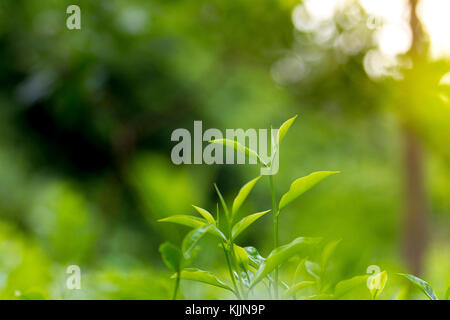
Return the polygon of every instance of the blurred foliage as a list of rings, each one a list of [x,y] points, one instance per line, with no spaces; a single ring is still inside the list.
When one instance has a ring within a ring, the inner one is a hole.
[[[194,212],[191,204],[215,208],[213,181],[218,183],[227,200],[234,196],[238,187],[258,174],[257,167],[216,165],[176,166],[170,161],[171,133],[176,128],[193,129],[193,120],[202,120],[204,128],[277,128],[283,120],[299,113],[299,118],[282,150],[282,168],[276,177],[278,196],[287,190],[292,179],[320,169],[342,171],[334,186],[319,186],[290,207],[285,219],[280,222],[280,243],[288,243],[297,234],[343,240],[329,274],[335,281],[365,273],[367,265],[376,264],[389,271],[404,272],[400,249],[402,233],[403,181],[402,147],[398,130],[406,123],[416,131],[427,146],[427,193],[429,197],[431,238],[423,278],[430,282],[441,297],[450,283],[449,231],[450,223],[450,114],[448,85],[438,83],[449,70],[448,61],[425,61],[409,70],[407,56],[395,71],[401,77],[368,77],[365,56],[376,47],[371,30],[366,27],[367,15],[357,2],[351,1],[329,21],[338,31],[323,38],[326,29],[307,32],[294,28],[292,13],[302,1],[286,0],[248,1],[120,0],[76,1],[82,11],[82,30],[69,30],[65,27],[67,0],[0,0],[0,298],[55,298],[146,299],[169,298],[173,283],[167,276],[157,250],[164,239],[178,243],[188,230],[155,224],[157,218]],[[271,219],[264,216],[252,231],[242,236],[243,242],[260,247],[264,255],[271,251]],[[266,196],[268,185],[258,185],[242,210],[258,212],[271,206]],[[181,293],[190,298],[223,298],[223,292],[187,283]],[[65,288],[67,265],[78,264],[82,271],[82,291],[72,291]],[[390,280],[381,297],[421,297],[400,292],[401,280]],[[201,255],[200,265],[224,267],[223,258],[212,254]],[[202,250],[213,252],[214,243],[206,237]]]

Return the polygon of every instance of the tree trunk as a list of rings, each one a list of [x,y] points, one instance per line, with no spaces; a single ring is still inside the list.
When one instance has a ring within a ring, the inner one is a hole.
[[[417,275],[421,274],[427,242],[427,212],[426,197],[424,187],[424,163],[422,145],[414,130],[405,122],[403,129],[404,152],[405,198],[405,227],[404,252],[407,264],[411,272]],[[423,41],[423,31],[419,20],[416,13],[417,0],[410,0],[410,7],[411,13],[410,20],[410,24],[413,36],[411,48],[409,53],[412,59],[413,63],[422,55],[421,48]],[[404,101],[400,103],[408,103],[408,101]],[[412,101],[415,97],[410,97]]]
[[[420,142],[413,131],[404,126],[403,133],[404,142],[405,170],[405,228],[405,242],[404,247],[406,260],[409,268],[414,275],[420,275],[422,271],[422,263],[426,249],[427,237],[427,227],[426,200],[424,188],[423,173],[423,162],[422,147]]]

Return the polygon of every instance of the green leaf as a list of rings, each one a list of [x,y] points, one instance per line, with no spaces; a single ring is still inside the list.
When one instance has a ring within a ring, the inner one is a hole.
[[[245,247],[244,248],[251,262],[258,268],[265,260],[265,258],[260,255],[256,248],[249,246]]]
[[[184,258],[185,259],[189,261],[191,258],[191,254],[201,238],[208,232],[212,225],[206,225],[208,226],[201,227],[193,230],[188,233],[183,240],[182,245],[182,251]]]
[[[226,236],[215,226],[211,225],[211,230],[210,230],[212,234],[220,238],[222,239],[220,240],[227,240]]]
[[[187,268],[182,270],[180,274],[180,279],[195,281],[205,283],[210,285],[228,290],[234,292],[232,288],[222,281],[216,277],[213,273],[206,271],[194,268]],[[175,274],[170,278],[176,278],[176,274]]]
[[[388,278],[387,272],[383,271],[369,277],[369,285],[370,283],[369,290],[373,300],[374,299],[375,299],[380,295],[384,288],[387,282]]]
[[[308,190],[327,177],[336,174],[340,171],[318,171],[311,174],[307,176],[299,178],[292,183],[288,192],[283,195],[279,204],[279,210],[283,209],[287,205]]]
[[[337,299],[341,298],[349,293],[354,290],[361,287],[362,286],[366,286],[367,284],[368,275],[364,275],[360,276],[356,276],[352,278],[341,281],[336,285],[334,294],[336,299]]]
[[[450,286],[449,286],[444,297],[444,300],[450,300]]]
[[[219,227],[220,229],[221,225],[220,214],[219,209],[219,205],[217,202],[216,207],[216,223],[217,227]]]
[[[224,146],[232,148],[241,153],[247,156],[251,159],[255,160],[260,163],[266,165],[260,158],[256,151],[255,151],[244,146],[240,143],[236,141],[227,139],[215,139],[217,140],[212,140],[208,142],[211,143],[215,143],[224,145]]]
[[[235,238],[248,227],[258,219],[267,213],[271,211],[267,209],[267,211],[256,213],[245,217],[235,224],[232,229],[232,236],[233,240]]]
[[[295,120],[298,116],[299,115],[295,115],[295,116],[284,122],[279,129],[277,137],[277,143],[279,146],[282,140],[283,140],[285,135]]]
[[[284,293],[284,297],[287,298],[298,292],[300,290],[307,287],[313,286],[316,283],[313,281],[302,281],[292,286]]]
[[[330,242],[326,244],[322,252],[321,257],[321,264],[322,270],[325,270],[328,264],[330,258],[334,252],[341,241],[340,238],[339,240],[335,240]]]
[[[178,272],[180,269],[182,256],[179,248],[168,242],[164,242],[159,248],[163,261],[170,270],[174,272]]]
[[[216,227],[210,224],[204,219],[193,216],[187,215],[176,215],[158,220],[158,222],[168,222],[187,226],[193,228],[199,228],[204,227],[208,225],[211,225],[211,227],[208,231],[215,236],[225,240],[226,238],[220,230],[216,228]]]
[[[253,188],[254,186],[258,181],[261,177],[262,176],[260,176],[256,178],[247,183],[241,188],[233,202],[232,209],[232,217],[234,217]]]
[[[225,212],[226,217],[229,218],[229,211],[225,201],[221,193],[216,184],[214,184],[215,189],[218,196],[221,202],[223,208]]]
[[[241,267],[245,272],[248,268],[249,264],[249,258],[244,248],[241,247],[237,245],[234,245],[234,251],[237,262],[240,268]]]
[[[410,281],[418,288],[431,300],[439,300],[436,294],[430,285],[425,281],[419,278],[409,274],[407,274],[400,273],[398,274],[404,277]]]
[[[306,270],[308,273],[309,274],[316,279],[320,279],[321,269],[320,265],[314,262],[307,260],[305,262],[305,266]]]
[[[196,210],[204,219],[210,223],[215,226],[216,224],[216,222],[213,216],[206,210],[202,208],[198,207],[194,205],[193,206],[195,210],[196,208]]]
[[[305,267],[305,263],[307,259],[308,258],[305,258],[301,259],[296,268],[292,282],[293,283],[295,283],[299,277],[302,271],[302,270],[306,269]]]
[[[207,225],[208,224],[206,220],[196,217],[188,215],[175,215],[166,218],[160,219],[159,218],[158,222],[167,222],[184,225],[189,227],[196,228],[202,227]]]
[[[252,284],[252,288],[255,285],[271,272],[277,267],[292,257],[298,254],[319,242],[319,238],[309,238],[299,237],[294,240],[290,243],[286,245],[274,249],[266,259],[260,266]]]

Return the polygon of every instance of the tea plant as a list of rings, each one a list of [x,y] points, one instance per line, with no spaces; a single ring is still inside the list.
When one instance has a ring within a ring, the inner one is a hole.
[[[184,225],[194,229],[185,236],[180,248],[167,242],[161,245],[160,250],[164,262],[173,273],[176,282],[172,299],[176,299],[181,279],[197,281],[227,290],[233,293],[237,299],[260,298],[262,290],[256,290],[257,286],[265,288],[268,298],[296,299],[299,292],[307,289],[307,299],[341,299],[349,293],[363,286],[368,288],[371,298],[376,299],[382,293],[388,278],[386,270],[372,275],[363,275],[340,281],[334,286],[325,279],[329,261],[340,241],[336,240],[325,243],[321,238],[299,237],[287,244],[280,246],[278,236],[278,221],[280,214],[288,205],[314,186],[329,176],[339,173],[338,171],[318,171],[297,179],[291,185],[288,191],[277,201],[273,179],[273,175],[268,175],[268,180],[272,209],[250,214],[236,222],[238,212],[254,187],[262,177],[258,176],[244,185],[239,191],[230,207],[225,201],[218,187],[214,185],[222,210],[217,203],[215,217],[207,210],[196,206],[192,206],[201,217],[190,215],[174,215],[158,221]],[[213,272],[189,267],[196,257],[199,241],[206,234],[210,234],[216,238],[225,258],[229,276],[229,282],[222,280]],[[236,244],[236,239],[257,220],[270,212],[272,213],[273,223],[273,249],[267,257],[263,257],[256,248],[249,246],[243,247]],[[267,162],[262,161],[256,151],[247,148],[238,142],[225,139],[209,141],[213,143],[219,143],[227,147],[231,147],[247,156],[256,156],[262,166],[271,170],[281,143],[297,116],[295,116],[282,124],[278,131],[277,137],[272,137],[272,158]],[[418,286],[431,299],[437,299],[436,294],[425,281],[410,275],[402,275]],[[298,258],[295,271],[287,282],[280,279],[279,267]],[[317,257],[316,261],[311,261],[310,256]]]

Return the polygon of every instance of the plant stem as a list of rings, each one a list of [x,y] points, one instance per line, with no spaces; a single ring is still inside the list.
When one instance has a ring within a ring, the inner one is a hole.
[[[248,270],[244,273],[246,274],[247,280],[250,286],[251,283],[251,279],[250,276],[248,272]],[[246,299],[248,299],[249,295],[253,292],[250,290],[253,290],[249,288],[246,295]]]
[[[241,296],[239,292],[238,287],[236,283],[234,273],[233,275],[232,264],[238,271],[236,264],[234,254],[234,248],[232,234],[232,221],[233,219],[230,213],[221,193],[216,184],[214,186],[224,209],[226,218],[227,225],[227,229],[228,241],[230,242],[231,252],[230,250],[231,256],[231,261],[230,256],[226,248],[224,240],[222,243],[222,247],[223,247],[227,262],[230,275],[235,289],[235,293],[237,297],[241,300]]]
[[[269,299],[272,299],[271,283],[269,280],[268,284],[267,289],[268,287],[268,291]]]
[[[236,270],[238,282],[241,290],[241,298],[246,299],[247,299],[247,295],[245,291],[245,289],[238,273],[240,269],[239,268],[234,248],[234,244],[232,232],[233,220],[233,215],[229,213],[228,208],[225,207],[226,214],[228,218],[227,220],[228,224],[228,230],[227,230],[229,245],[230,243],[230,248],[231,264],[234,268]]]
[[[227,264],[230,276],[231,277],[235,292],[236,297],[240,300],[241,300],[241,297],[236,282],[232,269],[229,255],[225,247],[225,245],[222,241],[222,245],[226,259]]]
[[[231,261],[236,271],[237,274],[239,270],[238,262],[237,264],[237,259],[235,253],[234,247],[234,243],[230,231],[230,238],[229,238],[231,250]],[[238,281],[241,290],[242,296],[245,300],[246,299],[246,295],[244,287],[242,282],[239,278]]]
[[[179,288],[180,282],[180,271],[178,271],[177,274],[175,286],[172,300],[176,300],[177,294]]]
[[[276,200],[273,181],[273,175],[269,175],[270,186],[270,190],[272,199],[272,203],[273,223],[273,237],[274,249],[278,247],[278,216]],[[275,299],[278,299],[278,267],[276,267],[274,273],[274,287]]]

